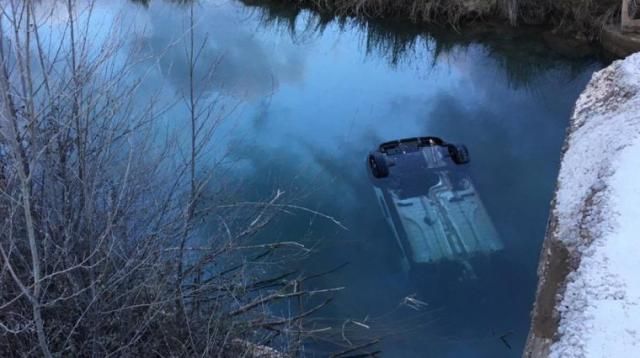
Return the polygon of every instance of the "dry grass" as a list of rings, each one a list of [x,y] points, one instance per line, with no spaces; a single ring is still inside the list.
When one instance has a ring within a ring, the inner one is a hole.
[[[491,19],[503,21],[513,24],[531,24],[551,26],[555,31],[574,34],[579,38],[592,39],[597,37],[604,23],[618,20],[620,7],[620,0],[565,0],[561,1],[547,0],[385,0],[251,0],[243,2],[255,5],[263,5],[267,3],[284,3],[301,8],[310,8],[340,16],[356,16],[372,18],[407,18],[414,22],[427,22],[457,26],[466,23]]]
[[[520,3],[519,8],[519,17],[522,22],[529,23],[542,24],[546,23],[552,25],[556,31],[569,32],[580,38],[592,39],[598,36],[600,31],[605,24],[610,22],[619,21],[619,17],[621,2],[618,0],[569,0],[559,1],[547,0],[543,1],[527,0]]]

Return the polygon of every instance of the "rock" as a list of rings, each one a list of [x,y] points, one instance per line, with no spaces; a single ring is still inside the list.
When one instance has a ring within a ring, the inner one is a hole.
[[[640,51],[640,33],[623,33],[618,26],[609,25],[609,26],[604,27],[600,35],[600,41],[604,49],[618,57],[622,58],[634,53]]]
[[[626,33],[640,33],[640,8],[638,5],[637,0],[623,0],[621,15],[621,21],[622,31]]]
[[[640,199],[640,73],[640,52],[595,73],[588,86],[577,101],[564,147],[562,162],[538,269],[539,280],[529,335],[523,356],[527,358],[568,357],[640,356],[640,347],[637,343],[636,327],[640,326],[640,278],[637,274],[640,264],[637,255],[640,250],[638,212],[637,203]]]

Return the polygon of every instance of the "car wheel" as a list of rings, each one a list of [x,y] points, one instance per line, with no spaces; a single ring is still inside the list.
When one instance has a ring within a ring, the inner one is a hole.
[[[466,146],[464,145],[449,145],[448,149],[451,156],[453,160],[456,164],[465,164],[469,162],[470,160],[468,150]]]
[[[369,155],[368,162],[372,173],[375,178],[383,178],[389,176],[389,167],[387,161],[385,157],[382,153],[374,152]]]

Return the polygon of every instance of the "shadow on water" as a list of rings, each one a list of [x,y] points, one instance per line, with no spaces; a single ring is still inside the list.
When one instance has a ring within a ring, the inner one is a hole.
[[[576,77],[594,63],[594,56],[603,61],[606,57],[598,46],[574,48],[569,45],[559,50],[554,37],[543,37],[544,28],[521,26],[517,28],[494,23],[480,23],[472,24],[456,29],[445,26],[413,23],[405,19],[369,19],[357,17],[336,15],[283,1],[265,0],[237,0],[256,12],[263,26],[285,29],[294,37],[320,36],[333,22],[344,32],[356,31],[362,33],[364,51],[369,55],[386,58],[391,65],[418,60],[423,55],[415,50],[423,46],[433,53],[433,65],[441,55],[445,56],[453,50],[474,45],[481,44],[488,57],[494,59],[505,73],[510,84],[515,87],[525,87],[541,73],[553,68],[562,69]]]

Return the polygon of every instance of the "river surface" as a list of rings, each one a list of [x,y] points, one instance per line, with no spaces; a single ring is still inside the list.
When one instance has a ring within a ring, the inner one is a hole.
[[[194,6],[195,41],[201,45],[201,58],[216,59],[211,83],[198,89],[207,96],[218,96],[231,109],[217,134],[216,147],[225,147],[227,161],[235,164],[229,174],[242,185],[241,194],[266,201],[280,188],[289,202],[334,218],[297,210],[283,214],[262,234],[265,240],[297,240],[314,249],[310,258],[289,265],[308,273],[339,269],[313,281],[316,287],[345,287],[321,316],[343,321],[352,333],[383,339],[378,346],[384,357],[520,357],[529,327],[529,315],[536,287],[536,268],[558,170],[563,139],[573,104],[593,72],[604,65],[594,57],[568,58],[552,51],[538,35],[507,30],[469,36],[445,29],[425,29],[393,22],[360,22],[348,19],[334,19],[260,1],[201,1]],[[468,146],[471,158],[469,172],[503,242],[505,257],[491,265],[492,278],[477,285],[454,275],[434,280],[411,280],[401,265],[400,251],[378,205],[365,165],[366,154],[383,141],[429,134]],[[124,21],[134,25],[138,35],[131,39],[163,57],[146,70],[150,71],[141,92],[161,89],[167,101],[185,91],[187,85],[185,47],[190,6],[157,0],[114,4],[101,1],[96,12],[107,21],[125,9]],[[323,356],[322,346],[310,345],[308,355]],[[167,114],[176,120],[185,114],[174,108]],[[172,129],[179,132],[184,127],[176,123]]]

